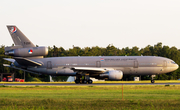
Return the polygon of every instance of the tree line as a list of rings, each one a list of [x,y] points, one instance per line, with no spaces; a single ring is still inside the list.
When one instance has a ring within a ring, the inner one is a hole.
[[[143,56],[160,56],[172,59],[173,60],[179,65],[180,63],[180,49],[178,49],[175,47],[163,46],[162,43],[157,43],[157,44],[153,46],[149,45],[144,48],[141,48],[141,49],[136,46],[135,46],[131,48],[127,47],[120,49],[110,44],[105,48],[96,46],[97,47],[87,47],[83,48],[72,46],[74,47],[67,50],[66,50],[62,47],[56,47],[55,45],[52,47],[48,47],[49,51],[48,55],[44,57],[54,57],[73,56]],[[2,59],[5,58],[10,58],[10,56],[8,56],[4,55],[4,45],[1,45],[0,50],[0,73],[15,73],[17,78],[18,76],[20,79],[23,75],[23,71],[19,70],[12,69],[7,67],[3,67],[3,64],[10,64],[10,63]],[[180,78],[180,69],[170,73],[158,75],[154,78],[156,79],[165,80],[176,80]],[[47,81],[48,81],[48,75],[37,75],[29,73],[26,73],[26,81],[30,81],[34,78],[36,78],[36,80]],[[55,77],[53,78],[55,81],[66,80],[67,78],[68,77],[58,76],[60,77]],[[123,80],[133,80],[134,75],[127,75],[123,77]],[[148,80],[151,78],[150,77],[146,75],[147,76],[141,76],[141,79],[144,80]]]

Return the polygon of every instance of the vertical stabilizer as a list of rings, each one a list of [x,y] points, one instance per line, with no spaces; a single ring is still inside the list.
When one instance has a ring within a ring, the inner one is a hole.
[[[12,25],[8,25],[7,27],[12,38],[16,46],[22,46],[23,48],[34,47],[36,46],[21,32],[16,26]]]

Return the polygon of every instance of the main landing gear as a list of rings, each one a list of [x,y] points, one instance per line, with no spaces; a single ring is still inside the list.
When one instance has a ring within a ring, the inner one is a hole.
[[[152,83],[156,82],[154,80],[154,77],[157,75],[151,75],[151,83]]]
[[[78,84],[88,84],[86,83],[91,84],[94,82],[90,79],[90,78],[88,74],[77,74],[76,77],[75,83]]]

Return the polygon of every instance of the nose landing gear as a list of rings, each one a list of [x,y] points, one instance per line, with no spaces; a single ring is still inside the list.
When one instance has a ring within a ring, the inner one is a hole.
[[[151,75],[151,83],[152,83],[156,82],[154,80],[154,77],[157,75]]]

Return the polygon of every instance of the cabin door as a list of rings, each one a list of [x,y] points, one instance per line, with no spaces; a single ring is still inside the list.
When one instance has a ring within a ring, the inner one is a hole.
[[[138,75],[138,61],[134,61],[134,65],[132,70],[132,74],[136,75],[137,73]]]
[[[52,65],[51,61],[48,61],[47,64],[47,69],[52,69]]]
[[[167,67],[167,61],[163,61],[163,67]]]
[[[101,67],[101,62],[100,61],[96,61],[96,67]]]

